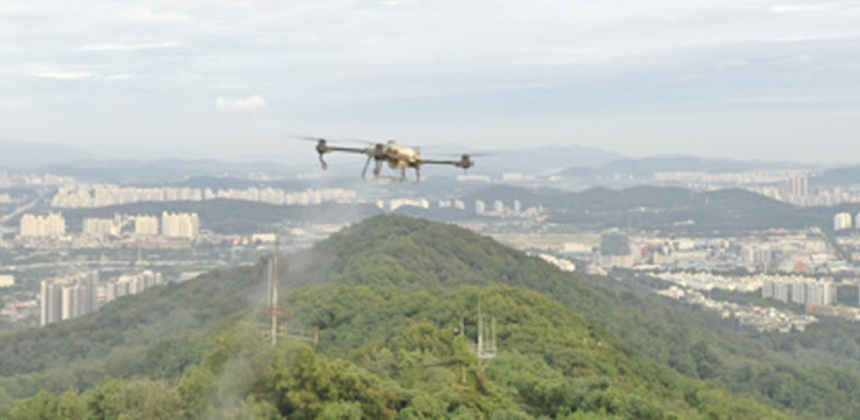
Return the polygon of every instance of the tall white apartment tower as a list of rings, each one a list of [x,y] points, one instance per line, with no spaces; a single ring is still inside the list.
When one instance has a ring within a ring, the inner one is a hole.
[[[139,236],[154,236],[158,235],[159,229],[159,222],[157,217],[153,216],[136,216],[135,219],[135,234]]]
[[[57,284],[52,281],[45,280],[41,282],[41,325],[45,325],[57,322],[61,320],[61,314],[62,310],[61,301],[62,288],[60,284]]]
[[[98,290],[97,285],[98,271],[91,271],[55,279],[43,281],[41,285],[42,296],[41,301],[41,324],[45,325],[88,314],[98,309]]]
[[[166,237],[194,239],[199,233],[200,223],[199,216],[195,213],[177,213],[163,212],[162,217],[162,235]]]
[[[803,175],[799,175],[792,177],[787,180],[787,191],[788,195],[799,198],[808,196],[808,179],[806,175]]]
[[[853,219],[851,214],[846,212],[838,213],[834,216],[834,230],[850,229],[852,226]]]

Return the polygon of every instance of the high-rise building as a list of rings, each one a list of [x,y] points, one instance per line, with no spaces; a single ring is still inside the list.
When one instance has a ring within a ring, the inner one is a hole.
[[[829,282],[810,282],[808,285],[808,298],[805,304],[824,306],[835,304],[837,300],[837,289],[833,283]]]
[[[11,287],[15,285],[15,279],[14,275],[6,274],[0,274],[0,288],[2,288]]]
[[[115,300],[117,297],[117,286],[115,282],[111,282],[106,285],[105,292],[105,302],[109,302]]]
[[[788,303],[791,289],[791,285],[787,283],[781,282],[775,282],[773,289],[773,294],[774,292],[773,298]]]
[[[41,283],[41,325],[45,325],[57,322],[61,320],[62,306],[61,298],[62,292],[62,285],[53,281],[43,280]]]
[[[66,222],[64,217],[59,213],[51,213],[46,216],[38,216],[31,214],[24,214],[20,220],[20,235],[26,237],[61,236],[66,234]]]
[[[789,278],[784,280],[765,280],[762,285],[762,298],[767,298],[807,305],[827,306],[837,303],[837,288],[835,284],[829,281],[818,281],[813,279],[793,278]]]
[[[41,326],[88,314],[98,309],[98,290],[97,286],[98,276],[98,271],[90,271],[69,276],[43,281],[41,285]]]
[[[199,233],[200,224],[199,217],[196,213],[177,213],[163,212],[162,217],[162,235],[166,237],[175,238],[181,238],[194,239]]]
[[[755,250],[754,263],[757,268],[762,271],[767,272],[771,270],[774,264],[774,252],[772,249],[764,248],[760,248]]]
[[[619,232],[608,232],[601,235],[600,250],[600,264],[605,267],[623,267],[628,268],[633,266],[635,262],[633,254],[630,249],[629,240],[627,235]]]
[[[83,220],[82,231],[85,235],[97,237],[119,236],[120,232],[120,226],[112,219],[87,218]]]
[[[493,209],[494,213],[499,214],[503,214],[505,211],[505,207],[503,202],[499,200],[495,200],[493,204]]]
[[[850,213],[844,212],[838,213],[834,216],[834,230],[839,230],[848,229],[852,227],[852,223],[853,219]]]
[[[802,304],[806,304],[809,298],[809,283],[803,282],[797,282],[791,284],[791,302]]]
[[[799,175],[792,177],[787,180],[787,194],[791,197],[798,198],[802,198],[808,196],[808,179],[806,175]]]
[[[773,299],[773,288],[774,282],[769,280],[765,280],[761,285],[761,298],[764,299]]]
[[[128,295],[133,295],[155,286],[163,284],[163,278],[161,273],[146,270],[142,272],[129,273],[121,275],[117,280],[108,283],[106,287],[105,300],[107,302],[113,301],[117,298]]]
[[[154,236],[158,235],[159,231],[159,222],[157,217],[148,215],[146,216],[137,216],[135,219],[135,234],[139,236]]]

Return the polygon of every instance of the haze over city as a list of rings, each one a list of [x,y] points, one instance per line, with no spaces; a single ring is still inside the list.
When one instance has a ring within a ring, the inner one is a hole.
[[[0,139],[114,149],[138,156],[208,157],[227,160],[283,157],[306,151],[284,137],[291,133],[397,140],[425,146],[457,143],[476,149],[508,149],[539,145],[581,145],[629,155],[682,154],[828,163],[855,162],[850,152],[860,128],[860,86],[857,82],[860,2],[848,1],[592,2],[438,1],[383,0],[379,1],[211,2],[188,1],[71,3],[52,1],[8,2],[0,5]]]

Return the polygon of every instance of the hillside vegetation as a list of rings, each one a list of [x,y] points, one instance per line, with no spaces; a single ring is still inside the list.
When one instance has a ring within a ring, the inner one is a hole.
[[[823,365],[829,363],[852,365],[850,359],[854,353],[842,353],[848,347],[838,344],[860,338],[839,336],[839,329],[829,328],[829,340],[814,326],[810,332],[820,343],[832,343],[826,355],[824,350],[818,352],[821,363],[811,365],[808,358],[797,359],[799,335],[758,339],[715,326],[706,314],[664,303],[650,293],[638,291],[605,277],[590,277],[587,283],[538,259],[499,244],[493,240],[453,226],[400,216],[386,216],[373,218],[333,236],[309,251],[297,255],[287,276],[294,282],[329,282],[438,290],[466,285],[483,285],[497,283],[528,288],[549,297],[618,333],[630,347],[647,355],[650,359],[689,377],[715,381],[738,395],[749,396],[769,405],[810,418],[833,417],[855,418],[860,416],[860,401],[855,396],[860,386],[860,375],[847,369]],[[843,322],[846,331],[857,331]]]
[[[12,419],[53,418],[77,419],[94,418],[242,418],[335,419],[368,418],[617,418],[646,419],[687,418],[782,418],[781,414],[751,401],[733,398],[717,387],[680,376],[629,351],[617,337],[547,298],[533,292],[499,285],[485,288],[466,288],[439,294],[419,291],[404,294],[395,288],[324,286],[307,288],[290,294],[289,306],[303,316],[294,321],[323,327],[323,339],[316,354],[308,345],[287,341],[273,348],[252,328],[237,326],[220,335],[204,359],[176,381],[144,379],[124,380],[109,379],[82,393],[69,391],[57,396],[43,392],[6,411],[5,416]],[[473,337],[455,334],[459,316],[475,316],[473,311],[479,300],[498,321],[499,356],[488,365],[481,365],[466,345]]]
[[[119,412],[130,418],[439,418],[525,418],[542,416],[552,418],[778,418],[782,416],[855,418],[860,411],[856,397],[860,384],[857,375],[845,369],[821,368],[809,372],[779,361],[767,347],[711,325],[705,318],[677,311],[630,290],[590,285],[539,260],[457,227],[401,216],[379,216],[353,226],[306,251],[287,257],[281,274],[284,306],[296,315],[288,321],[299,328],[319,327],[321,340],[316,353],[303,344],[285,343],[275,348],[265,344],[251,323],[258,319],[252,308],[262,301],[260,265],[211,274],[113,302],[95,314],[53,326],[0,337],[0,400],[10,418],[115,418]],[[497,319],[500,356],[482,369],[465,345],[475,339],[472,331],[465,339],[454,333],[461,317],[475,318],[479,300],[485,314]],[[51,391],[34,395],[39,388]]]

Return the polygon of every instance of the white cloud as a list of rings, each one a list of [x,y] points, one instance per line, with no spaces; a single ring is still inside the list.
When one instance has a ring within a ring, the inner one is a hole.
[[[244,110],[259,109],[266,108],[267,104],[265,100],[259,96],[255,95],[246,98],[236,99],[229,99],[219,96],[215,102],[215,106],[222,111]]]
[[[217,108],[212,112],[265,114],[310,125],[340,124],[349,133],[355,124],[388,133],[387,124],[442,130],[457,122],[501,120],[524,114],[522,125],[532,113],[563,121],[579,107],[610,116],[653,102],[657,113],[685,112],[693,102],[697,113],[735,103],[723,98],[825,96],[838,85],[846,96],[859,94],[856,79],[860,59],[854,53],[860,40],[858,0],[746,0],[698,1],[680,0],[592,2],[541,0],[537,3],[508,0],[437,1],[395,0],[236,0],[120,1],[56,3],[40,0],[0,3],[0,39],[13,41],[0,44],[0,95],[4,101],[34,97],[77,109],[76,95],[92,95],[98,104],[124,103],[105,108],[145,133],[155,115],[167,118],[198,103],[200,97]],[[204,112],[192,121],[181,120],[174,134],[165,129],[156,136],[170,142],[182,139],[191,124],[218,130],[241,119],[215,118]],[[50,129],[65,134],[68,125],[80,124],[64,112],[65,123],[49,127],[33,122],[32,130],[50,138]],[[133,83],[141,101],[128,102],[118,87]],[[22,125],[60,107],[34,108]],[[56,83],[70,84],[68,100],[56,92]],[[799,104],[794,113],[807,110]]]
[[[95,79],[100,77],[97,73],[86,71],[63,71],[52,69],[41,69],[30,72],[31,75],[40,78],[68,80]]]
[[[780,5],[775,5],[769,8],[770,12],[775,13],[781,14],[798,13],[807,13],[818,12],[826,10],[826,7],[823,5],[805,5],[785,4]]]
[[[137,51],[154,49],[171,48],[179,46],[181,45],[176,42],[161,42],[157,43],[113,43],[91,44],[81,46],[73,49],[75,51],[114,51],[118,52]]]
[[[111,74],[104,76],[104,80],[109,81],[113,81],[128,80],[133,78],[133,74],[122,73],[119,73],[115,74]]]
[[[30,75],[39,78],[63,80],[97,80],[112,81],[127,80],[133,78],[133,74],[123,73],[114,73],[105,75],[90,71],[64,71],[51,68],[42,68],[30,72]]]
[[[413,2],[411,1],[413,0],[382,0],[381,3],[383,6],[390,7],[395,7],[408,5]]]
[[[189,19],[187,15],[183,13],[168,11],[156,11],[146,8],[138,8],[127,11],[123,14],[126,19],[138,22],[170,22],[185,21]]]

